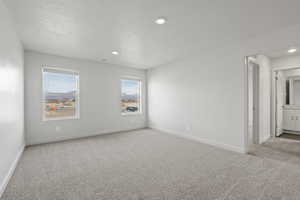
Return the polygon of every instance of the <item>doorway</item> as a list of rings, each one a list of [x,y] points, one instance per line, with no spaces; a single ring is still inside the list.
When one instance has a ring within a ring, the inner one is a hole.
[[[245,62],[246,66],[245,70],[246,74],[245,78],[246,88],[245,94],[247,95],[245,99],[246,103],[245,109],[247,113],[245,113],[246,119],[245,134],[245,151],[249,154],[259,157],[277,160],[284,160],[287,162],[300,162],[300,104],[300,55],[291,56],[286,55],[275,57],[280,54],[265,53],[264,55],[260,54],[246,57]]]
[[[265,142],[270,139],[271,135],[271,79],[271,59],[267,56],[260,54],[256,54],[258,55],[246,57],[247,77],[247,105],[247,116],[246,114],[247,121],[245,143],[246,152],[248,152],[251,145],[260,144]]]
[[[247,57],[248,82],[248,145],[257,144],[259,144],[259,65],[256,61],[255,57]]]
[[[274,95],[273,98],[275,102],[274,110],[276,111],[274,113],[275,117],[274,128],[275,132],[274,136],[279,138],[283,134],[287,134],[300,135],[300,67],[294,67],[292,68],[282,68],[284,69],[278,68],[273,70]]]

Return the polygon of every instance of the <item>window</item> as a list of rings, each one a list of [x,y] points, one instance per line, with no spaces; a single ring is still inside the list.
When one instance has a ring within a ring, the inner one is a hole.
[[[128,79],[122,79],[121,82],[121,102],[122,114],[128,114],[141,113],[141,82],[140,80]]]
[[[44,68],[42,72],[43,76],[43,120],[75,119],[79,118],[79,73],[77,72],[71,71],[52,68]]]

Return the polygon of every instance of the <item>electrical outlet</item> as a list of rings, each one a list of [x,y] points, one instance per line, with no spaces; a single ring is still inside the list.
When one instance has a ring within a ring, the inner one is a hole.
[[[55,128],[56,132],[60,132],[61,131],[61,127],[60,126],[56,126]]]
[[[189,132],[191,131],[191,126],[187,124],[185,127],[186,131]]]

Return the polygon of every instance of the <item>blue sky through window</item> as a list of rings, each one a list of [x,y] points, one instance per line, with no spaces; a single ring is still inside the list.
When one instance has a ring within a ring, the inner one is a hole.
[[[128,95],[137,95],[139,92],[139,88],[140,82],[135,80],[122,80],[122,93]]]
[[[76,90],[76,79],[77,77],[71,74],[63,74],[47,72],[44,72],[44,84],[45,90],[46,92],[59,93],[65,93],[70,92]]]

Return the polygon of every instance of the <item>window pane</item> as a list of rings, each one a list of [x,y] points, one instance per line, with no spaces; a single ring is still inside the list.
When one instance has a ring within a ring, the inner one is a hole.
[[[43,74],[44,92],[44,119],[55,119],[74,118],[78,117],[78,112],[77,108],[78,102],[78,74],[73,73],[66,73],[62,70],[60,74],[58,70],[54,71],[44,70]]]
[[[127,80],[123,79],[122,81],[121,79],[121,101],[122,113],[133,113],[140,112],[140,93],[141,81],[137,80]]]

